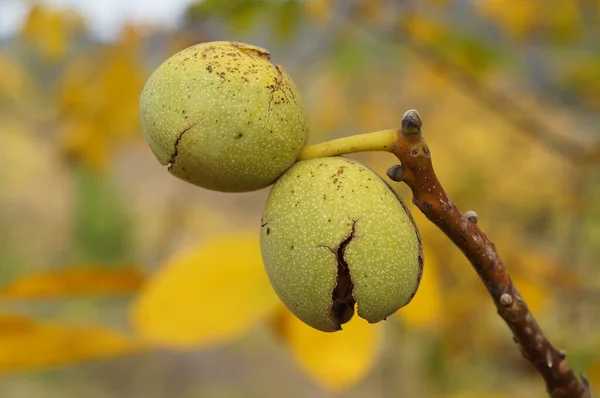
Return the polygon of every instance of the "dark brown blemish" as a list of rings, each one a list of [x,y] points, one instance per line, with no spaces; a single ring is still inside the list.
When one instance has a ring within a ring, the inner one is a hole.
[[[212,73],[212,69],[213,70],[211,65],[208,65],[206,68],[206,70],[210,73]]]
[[[243,133],[240,132],[236,134],[234,138],[237,139],[239,139],[243,137]]]
[[[337,279],[336,286],[332,293],[332,306],[330,312],[330,316],[333,322],[336,330],[342,330],[341,325],[346,323],[351,320],[354,314],[354,309],[356,302],[353,296],[354,285],[352,281],[348,265],[344,257],[346,248],[355,236],[357,220],[353,220],[351,232],[347,238],[342,242],[334,253],[337,261]]]
[[[266,230],[266,234],[269,235],[270,234],[270,230],[269,226]]]

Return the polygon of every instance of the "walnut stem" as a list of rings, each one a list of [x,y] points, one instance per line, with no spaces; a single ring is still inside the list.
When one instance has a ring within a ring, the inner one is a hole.
[[[437,226],[460,248],[475,270],[491,295],[500,316],[512,331],[514,341],[518,344],[523,357],[531,363],[545,380],[547,391],[552,398],[590,398],[591,394],[585,382],[577,378],[566,358],[566,354],[552,346],[529,310],[524,300],[513,283],[494,245],[477,225],[477,217],[474,212],[461,213],[448,197],[437,178],[433,168],[430,153],[421,133],[422,120],[416,111],[411,110],[405,113],[392,151],[400,161],[403,166],[394,166],[388,170],[388,175],[391,179],[407,183],[413,194],[413,202],[429,220]]]
[[[375,132],[345,137],[309,146],[302,148],[297,158],[298,161],[306,160],[324,157],[330,157],[344,154],[368,151],[384,151],[391,152],[392,148],[397,136],[397,129],[389,129]]]

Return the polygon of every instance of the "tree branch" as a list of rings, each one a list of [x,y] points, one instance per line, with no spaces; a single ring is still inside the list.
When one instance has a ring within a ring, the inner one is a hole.
[[[524,358],[530,362],[545,380],[547,391],[552,398],[590,398],[591,394],[585,380],[581,381],[575,375],[563,351],[556,349],[547,339],[511,279],[493,244],[477,225],[477,215],[473,212],[462,213],[448,197],[437,178],[433,168],[430,153],[421,133],[422,120],[416,111],[410,109],[403,117],[402,124],[392,151],[401,162],[401,166],[392,166],[387,173],[392,180],[405,182],[412,191],[414,204],[460,248],[475,270],[491,295],[499,314],[512,331],[514,341],[518,344]]]

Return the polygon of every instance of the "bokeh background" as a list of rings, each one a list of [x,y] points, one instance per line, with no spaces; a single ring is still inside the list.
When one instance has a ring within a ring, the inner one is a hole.
[[[372,327],[353,320],[343,332],[329,335],[310,330],[291,317],[274,296],[264,276],[257,244],[261,213],[269,189],[243,194],[213,193],[179,181],[160,166],[144,142],[138,115],[140,92],[147,77],[165,58],[195,43],[214,40],[236,40],[266,47],[291,75],[301,91],[312,122],[309,143],[398,126],[403,112],[416,107],[424,118],[424,132],[439,177],[450,197],[463,211],[476,210],[481,227],[496,244],[516,283],[552,343],[566,351],[576,373],[584,373],[595,390],[600,390],[600,26],[600,3],[596,0],[350,0],[58,1],[36,2],[2,0],[0,8],[0,396],[8,398],[261,397],[543,397],[543,382],[520,354],[477,276],[460,252],[410,204],[410,193],[402,184],[394,183],[417,219],[426,251],[424,280],[413,302],[387,321]],[[371,153],[352,155],[383,175],[394,159],[390,154]]]

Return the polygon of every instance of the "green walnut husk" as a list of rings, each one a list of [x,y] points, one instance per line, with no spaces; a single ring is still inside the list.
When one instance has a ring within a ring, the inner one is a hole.
[[[226,192],[253,191],[270,185],[293,164],[300,150],[307,140],[308,128],[307,114],[296,86],[281,66],[271,63],[269,51],[248,44],[229,42],[209,42],[190,47],[172,56],[156,69],[147,81],[141,96],[141,120],[145,137],[155,156],[174,175],[190,183],[209,189]]]
[[[359,316],[374,324],[383,320],[411,301],[418,288],[423,268],[423,258],[420,238],[412,217],[401,200],[386,182],[370,169],[358,162],[341,157],[308,160],[296,163],[272,187],[262,219],[261,248],[265,268],[274,289],[282,301],[299,319],[316,329],[326,332],[336,331],[354,315],[355,305]]]

